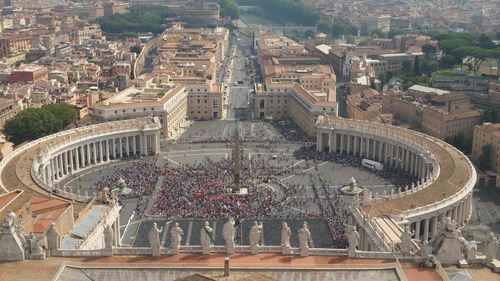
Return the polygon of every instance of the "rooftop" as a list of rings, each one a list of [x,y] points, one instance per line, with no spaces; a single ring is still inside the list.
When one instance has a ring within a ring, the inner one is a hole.
[[[108,273],[106,280],[124,280],[118,279],[120,272],[138,281],[143,280],[150,273],[173,272],[181,270],[189,270],[194,273],[201,272],[218,272],[222,273],[224,261],[226,254],[214,254],[210,255],[194,254],[181,254],[174,256],[164,256],[156,258],[145,256],[119,256],[104,258],[62,258],[54,257],[44,260],[32,260],[4,263],[0,268],[0,276],[4,281],[31,280],[73,280],[78,276],[86,276],[82,272],[93,274]],[[356,280],[352,278],[365,276],[366,273],[395,269],[395,261],[372,259],[353,259],[345,257],[319,256],[300,257],[296,256],[286,256],[279,254],[260,254],[256,255],[244,254],[233,254],[230,259],[231,272],[235,277],[238,272],[252,272],[266,275],[273,272],[285,272],[303,274],[307,274],[312,280],[326,273],[335,271],[341,274],[347,274],[344,279],[337,280]],[[421,268],[411,264],[402,263],[401,266],[408,281],[435,281],[442,280],[433,268]],[[75,279],[78,280],[91,280],[87,275],[86,279]],[[105,280],[100,277],[94,280]],[[67,267],[70,271],[64,272]],[[490,278],[494,277],[492,272]],[[286,278],[280,280],[291,280]]]

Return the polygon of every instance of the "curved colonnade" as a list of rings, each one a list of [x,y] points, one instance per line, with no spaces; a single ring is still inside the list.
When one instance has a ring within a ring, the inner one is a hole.
[[[418,177],[419,181],[412,188],[406,187],[403,191],[381,197],[364,194],[362,210],[367,218],[389,217],[402,227],[409,226],[414,232],[414,238],[426,241],[438,234],[438,224],[447,216],[451,217],[459,227],[464,225],[470,214],[472,206],[472,191],[477,179],[476,171],[468,158],[461,152],[445,142],[430,136],[414,131],[390,125],[324,116],[319,116],[317,123],[317,150],[322,151],[349,154],[380,162],[386,166],[398,167]]]
[[[83,202],[94,195],[79,195],[65,189],[57,190],[57,183],[63,180],[72,173],[97,165],[103,164],[116,159],[120,159],[128,157],[154,155],[160,152],[160,135],[161,125],[158,119],[149,117],[135,119],[103,123],[64,131],[44,137],[20,146],[0,162],[0,186],[6,191],[20,189],[45,195],[54,193],[63,198]]]

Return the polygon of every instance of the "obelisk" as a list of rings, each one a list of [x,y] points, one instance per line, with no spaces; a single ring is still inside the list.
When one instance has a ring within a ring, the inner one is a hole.
[[[234,142],[233,161],[234,165],[233,167],[234,181],[234,185],[232,189],[233,194],[234,193],[239,193],[240,191],[240,171],[241,167],[240,146],[240,140],[239,129],[237,125],[236,128],[234,138]]]

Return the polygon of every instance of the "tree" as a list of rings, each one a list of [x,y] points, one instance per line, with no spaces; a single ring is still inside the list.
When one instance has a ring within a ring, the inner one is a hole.
[[[7,138],[16,145],[29,140],[34,140],[39,138],[62,130],[71,123],[74,119],[75,114],[71,105],[65,104],[52,104],[48,105],[45,105],[40,108],[29,108],[22,111],[4,124],[4,133],[9,137]]]
[[[440,61],[440,68],[449,68],[453,67],[456,63],[455,64],[456,60],[457,59],[450,55],[446,55],[442,57]]]
[[[399,35],[406,34],[406,31],[402,29],[394,29],[390,30],[387,34],[387,38],[389,39],[393,39],[395,36]]]
[[[238,19],[240,15],[240,7],[236,2],[235,0],[219,0],[217,1],[220,6],[220,13],[222,17],[229,17],[232,19]]]
[[[116,14],[97,18],[95,21],[100,25],[102,30],[109,33],[117,33],[119,34],[126,33],[151,32],[155,34],[161,33],[165,29],[163,25],[164,19],[174,14],[168,9],[168,8],[156,5],[134,5],[129,8],[129,12],[124,14]]]
[[[493,151],[492,146],[491,144],[486,144],[481,147],[482,153],[479,158],[478,160],[478,164],[481,170],[487,170],[491,169],[491,156]]]
[[[379,29],[377,29],[373,30],[370,34],[370,37],[373,38],[382,38],[384,37],[384,33]]]
[[[348,34],[346,36],[345,34],[345,39],[348,44],[353,44],[355,43],[355,39],[356,39],[354,35]]]
[[[140,54],[142,50],[143,49],[139,46],[135,45],[136,46],[132,46],[130,49],[130,51],[136,53],[136,54]]]
[[[431,74],[439,70],[439,65],[437,61],[433,60],[425,60],[422,62],[421,69],[422,73],[428,76],[429,76],[433,75]]]
[[[427,54],[433,54],[437,53],[437,48],[435,46],[428,44],[424,44],[422,47],[422,52],[426,53]]]
[[[406,60],[402,62],[401,69],[402,73],[407,74],[411,74],[412,72],[412,62],[410,60]]]
[[[478,41],[479,47],[480,47],[484,49],[492,49],[496,47],[495,43],[494,43],[490,37],[483,33],[479,36]]]

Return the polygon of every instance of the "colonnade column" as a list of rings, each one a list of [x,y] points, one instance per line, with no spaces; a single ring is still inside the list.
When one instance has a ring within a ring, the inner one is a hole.
[[[123,141],[121,136],[119,139],[119,152],[120,158],[123,158]]]
[[[460,227],[461,227],[463,222],[462,221],[463,215],[462,217],[463,213],[462,215],[463,210],[462,207],[462,203],[461,203],[456,207],[457,209],[457,226]]]
[[[420,225],[421,221],[419,220],[420,221],[416,221],[415,224],[415,228],[414,239],[419,240],[420,230]]]
[[[75,170],[74,165],[73,153],[74,149],[70,149],[69,152],[69,159],[71,170],[72,173]]]
[[[424,230],[423,237],[424,235],[423,239],[424,241],[428,241],[429,239],[429,218],[426,218],[424,221]]]
[[[97,149],[95,141],[92,145],[93,155],[93,160],[94,164],[97,164]]]
[[[80,168],[80,148],[79,146],[75,148],[75,170],[79,170]]]
[[[365,138],[366,142],[365,143],[365,155],[366,155],[365,157],[369,159],[370,159],[370,138]]]
[[[354,138],[354,143],[353,148],[354,146],[353,155],[357,156],[358,154],[358,136],[353,136]]]
[[[90,165],[91,164],[90,151],[90,143],[85,145],[85,150],[87,153],[87,165]]]
[[[378,161],[382,163],[383,161],[382,162],[383,148],[384,144],[380,139],[379,141],[379,150],[378,155],[379,153],[378,160]]]
[[[340,136],[340,153],[342,154],[344,150],[344,136],[343,134],[339,134]]]
[[[350,154],[353,150],[352,146],[353,148],[352,141],[352,136],[350,135],[346,135],[347,141],[347,154]]]
[[[136,155],[137,154],[137,150],[136,139],[137,136],[134,135],[132,138],[132,144],[133,148],[132,151],[133,155]],[[330,147],[330,144],[329,145]]]
[[[106,156],[106,161],[110,161],[110,150],[109,139],[107,140],[105,140]]]
[[[316,141],[317,145],[316,149],[318,152],[322,152],[323,150],[323,141],[321,131],[318,130],[317,133]]]
[[[431,234],[433,238],[436,237],[437,233],[437,216],[433,216],[431,219]]]

